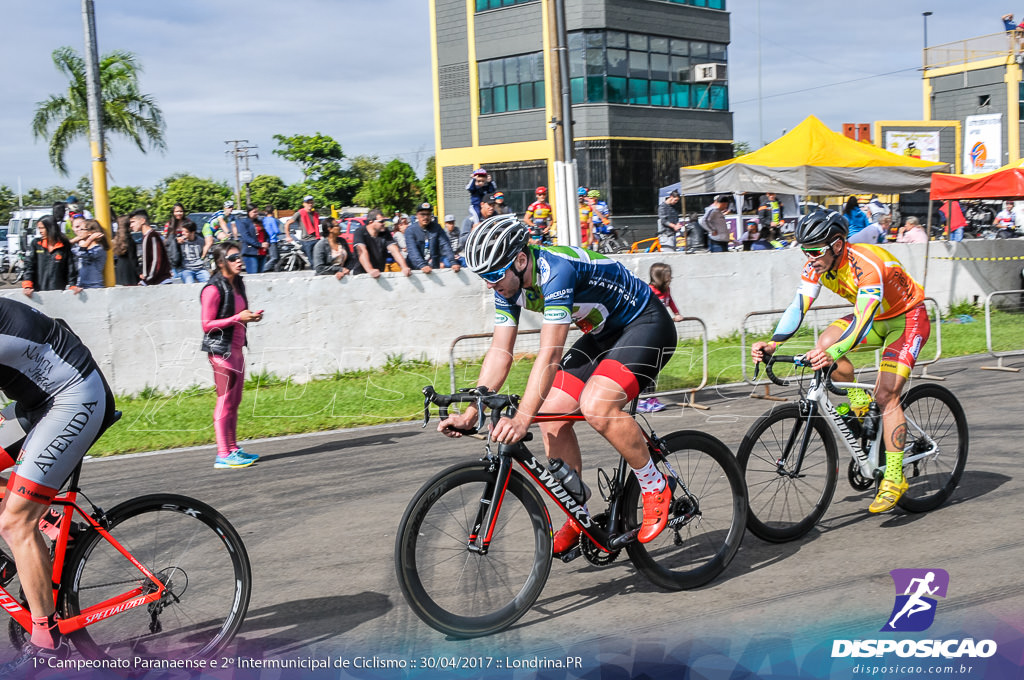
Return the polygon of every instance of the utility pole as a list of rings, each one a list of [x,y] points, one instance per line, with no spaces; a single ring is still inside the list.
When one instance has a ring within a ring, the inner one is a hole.
[[[554,58],[549,61],[552,84],[551,110],[553,115],[549,123],[554,133],[554,157],[556,229],[558,242],[569,245],[580,245],[579,213],[577,209],[576,187],[578,182],[577,168],[575,163],[572,124],[571,92],[569,78],[567,35],[564,0],[545,0],[548,26],[548,40]]]
[[[245,161],[245,169],[241,171],[241,182],[245,185],[246,193],[246,203],[247,207],[251,203],[250,184],[253,178],[253,174],[249,167],[249,158],[259,158],[258,154],[245,152],[247,153],[240,156]],[[247,147],[247,149],[254,149],[259,147],[253,146],[251,147]]]
[[[259,157],[254,154],[248,154],[249,150],[258,148],[255,146],[246,146],[249,140],[243,139],[237,140],[226,140],[224,144],[229,144],[233,147],[224,152],[233,156],[235,171],[235,201],[236,207],[241,206],[240,193],[240,172],[239,163],[240,159],[246,159],[246,171],[248,172],[248,157]],[[251,181],[251,173],[248,173],[246,185]],[[247,187],[247,199],[248,197],[248,185]]]
[[[110,208],[106,177],[104,132],[101,123],[101,86],[93,0],[82,0],[82,9],[85,44],[84,54],[87,89],[87,106],[90,135],[90,149],[92,161],[92,174],[93,204],[96,218],[103,227],[107,237],[112,240],[112,230]],[[107,258],[104,270],[104,282],[107,287],[115,285],[113,258]]]

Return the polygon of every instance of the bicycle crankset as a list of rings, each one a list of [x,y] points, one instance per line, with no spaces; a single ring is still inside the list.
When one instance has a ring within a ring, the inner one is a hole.
[[[874,478],[866,478],[861,474],[859,466],[855,461],[851,460],[848,469],[848,479],[852,488],[858,491],[865,491],[871,488],[875,483]]]
[[[596,566],[605,566],[614,562],[621,552],[621,548],[610,552],[606,552],[602,550],[585,534],[581,533],[579,547],[583,556],[587,561]],[[606,527],[607,523],[607,515],[602,513],[593,517],[595,523],[602,527]]]

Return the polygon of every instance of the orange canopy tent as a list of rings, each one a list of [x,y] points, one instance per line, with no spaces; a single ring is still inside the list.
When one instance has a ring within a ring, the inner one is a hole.
[[[977,175],[959,175],[940,173],[933,173],[931,180],[931,199],[936,200],[959,199],[1011,199],[1024,197],[1024,160],[1008,165],[991,172]]]

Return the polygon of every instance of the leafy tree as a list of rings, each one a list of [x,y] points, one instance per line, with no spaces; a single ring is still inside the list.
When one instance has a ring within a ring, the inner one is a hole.
[[[72,192],[66,188],[55,185],[44,189],[32,188],[25,192],[23,196],[24,205],[44,206],[48,206],[56,202],[64,201]]]
[[[17,198],[14,191],[9,187],[5,185],[0,185],[0,224],[6,225],[9,221],[12,215],[13,210],[17,207]]]
[[[363,185],[356,197],[358,204],[381,209],[386,216],[396,211],[411,213],[421,199],[421,191],[414,171],[410,165],[395,158],[382,169],[377,179]]]
[[[99,65],[102,109],[101,124],[104,130],[106,146],[105,153],[109,154],[110,146],[107,134],[113,133],[127,137],[144,154],[148,147],[161,150],[166,149],[163,115],[154,97],[140,92],[138,76],[142,69],[134,54],[118,50],[102,56]],[[64,157],[68,147],[79,138],[88,136],[89,130],[85,61],[73,48],[65,46],[56,49],[52,54],[54,64],[70,81],[66,92],[52,96],[37,105],[32,124],[34,136],[38,139],[50,139],[48,152],[51,165],[63,176],[69,173]]]
[[[153,214],[154,198],[150,190],[140,187],[126,186],[128,187],[112,187],[108,190],[109,202],[114,215],[125,215],[139,209],[145,209],[150,212],[151,221],[156,222],[161,216]]]
[[[431,156],[427,161],[424,175],[420,182],[420,187],[423,201],[427,201],[436,207],[437,201],[436,176],[436,161],[435,156]]]
[[[85,209],[95,214],[93,207],[93,198],[91,177],[88,175],[82,175],[76,185],[73,193],[79,200],[79,204]]]
[[[341,162],[345,157],[340,144],[331,137],[318,132],[313,135],[300,135],[286,136],[277,134],[273,136],[279,147],[273,153],[299,165],[303,173],[303,184],[320,205],[348,205],[360,184],[360,180],[342,168]]]
[[[155,219],[168,219],[175,203],[182,203],[187,213],[196,212],[210,212],[222,209],[224,202],[233,196],[233,191],[226,183],[185,174],[177,174],[167,178],[157,187],[154,205],[154,212],[151,216]]]
[[[733,151],[734,157],[738,157],[752,152],[753,150],[751,146],[748,142],[733,142]]]
[[[372,155],[360,155],[351,158],[349,164],[349,173],[360,181],[360,185],[370,181],[376,180],[385,165],[378,156]]]
[[[253,205],[262,208],[268,205],[272,205],[278,208],[289,208],[288,197],[286,193],[286,185],[278,176],[260,175],[255,177],[249,186],[250,194],[250,199]]]

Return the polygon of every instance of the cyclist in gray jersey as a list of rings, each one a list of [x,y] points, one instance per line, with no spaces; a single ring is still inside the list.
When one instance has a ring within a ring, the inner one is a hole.
[[[11,550],[33,623],[30,639],[19,656],[0,670],[0,676],[38,665],[43,658],[65,657],[70,648],[58,631],[50,575],[52,567],[46,544],[38,527],[51,502],[96,439],[114,420],[114,398],[88,349],[63,321],[53,319],[28,306],[7,298],[0,298],[0,389],[13,402],[0,411],[0,470],[13,467],[0,504],[0,534]]]
[[[645,388],[651,386],[676,347],[676,330],[663,304],[652,295],[649,286],[616,261],[583,248],[558,247],[548,248],[529,245],[529,228],[512,215],[498,215],[481,222],[468,237],[464,252],[468,267],[480,275],[495,293],[496,318],[492,343],[484,361],[477,384],[493,390],[501,389],[511,367],[521,309],[542,312],[541,345],[516,416],[501,419],[490,434],[493,441],[509,444],[522,440],[537,413],[580,413],[631,465],[643,492],[644,520],[636,539],[643,543],[651,542],[666,526],[672,493],[663,474],[654,466],[638,423],[622,410]],[[580,474],[582,461],[572,422],[540,422],[547,457],[561,459]],[[478,418],[474,405],[440,423],[437,429],[448,436],[461,436],[454,430],[471,428]],[[581,529],[571,518],[555,535],[553,549],[556,554],[571,550],[579,540]],[[570,324],[574,322],[584,335],[562,356]]]

